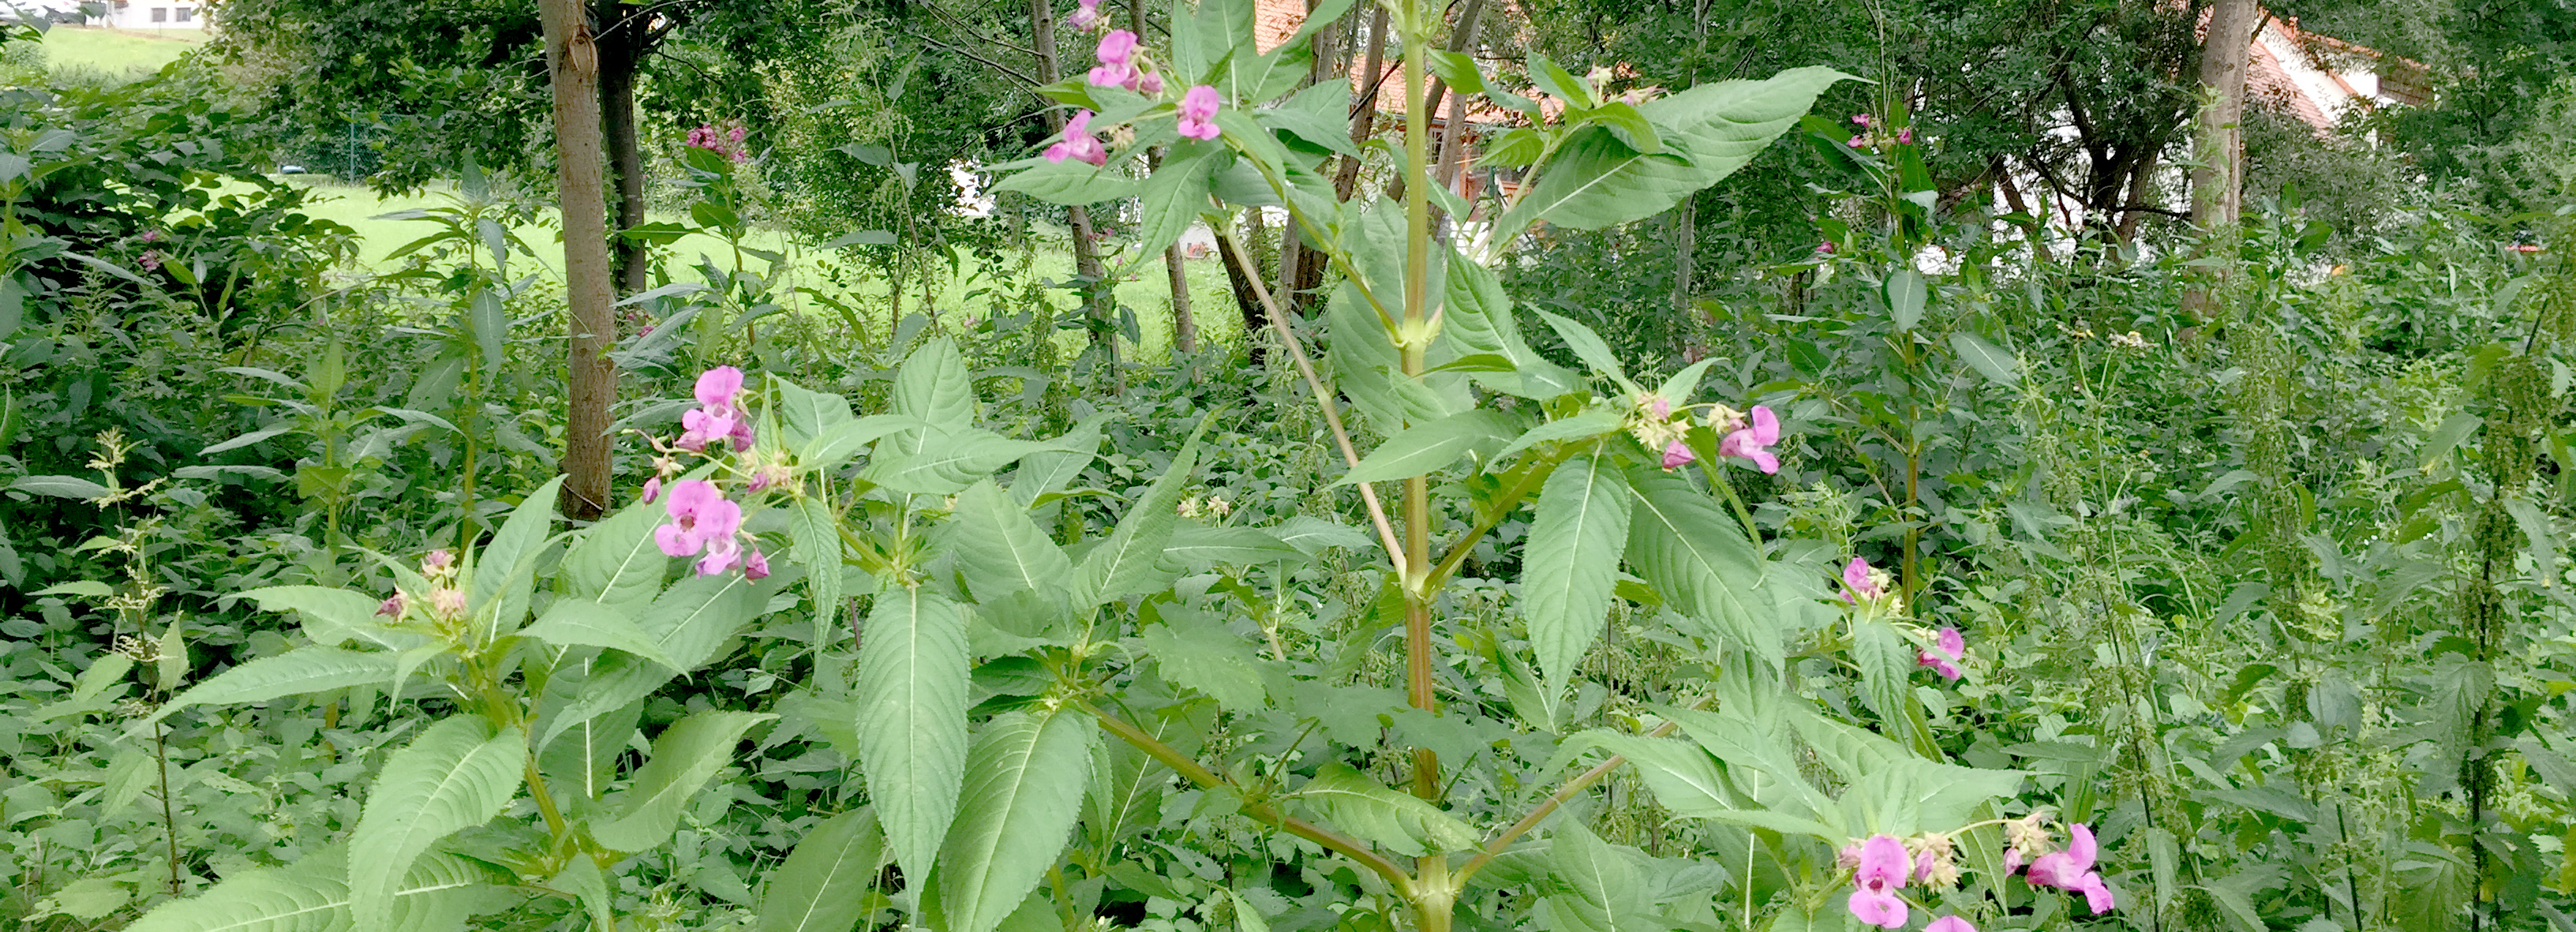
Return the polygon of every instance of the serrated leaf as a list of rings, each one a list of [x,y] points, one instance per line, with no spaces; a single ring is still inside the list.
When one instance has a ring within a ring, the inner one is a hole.
[[[98,483],[77,477],[57,475],[28,475],[16,479],[9,485],[8,489],[52,496],[89,500],[108,494],[108,488]]]
[[[1781,663],[1780,637],[1776,625],[1751,610],[1764,570],[1761,559],[1732,517],[1727,515],[1707,496],[1679,477],[1641,465],[1630,469],[1629,483],[1637,498],[1626,551],[1627,565],[1670,605],[1701,625],[1708,635],[1732,638],[1771,666]]]
[[[1073,206],[1128,198],[1136,195],[1140,186],[1138,181],[1108,169],[1070,160],[1060,163],[1032,162],[1019,170],[1007,173],[992,188],[996,191],[1016,191],[1050,203]]]
[[[759,905],[756,932],[850,932],[869,911],[863,895],[873,887],[884,859],[884,838],[871,809],[863,808],[839,814],[817,825],[802,838],[781,865],[769,874],[768,888]]]
[[[1103,426],[1112,415],[1096,414],[1078,424],[1071,430],[1050,442],[1050,449],[1030,454],[1020,460],[1009,488],[1013,497],[1025,507],[1034,505],[1040,496],[1064,490],[1094,461],[1103,438]]]
[[[1890,309],[1892,322],[1899,332],[1910,331],[1920,320],[1927,302],[1927,286],[1921,273],[1910,266],[1899,269],[1889,276],[1884,284],[1884,297]]]
[[[1543,485],[1523,555],[1520,608],[1546,681],[1553,686],[1564,682],[1605,626],[1620,557],[1629,533],[1631,495],[1626,482],[1612,464],[1599,456],[1575,456],[1556,468]]]
[[[1430,851],[1458,851],[1473,847],[1478,840],[1473,828],[1421,798],[1389,788],[1340,762],[1325,764],[1312,779],[1293,795],[1316,810],[1331,825],[1400,854],[1417,857]]]
[[[744,731],[776,715],[735,711],[708,711],[694,714],[667,727],[653,742],[651,756],[636,774],[615,820],[591,826],[592,837],[610,849],[638,853],[655,848],[669,839],[685,807],[716,772],[731,763]]]
[[[1996,385],[2006,387],[2015,387],[2020,384],[2018,358],[1973,333],[1958,331],[1951,334],[1949,340],[1954,353]]]
[[[571,586],[571,594],[613,606],[636,606],[650,599],[660,587],[671,559],[654,542],[654,528],[663,521],[667,511],[662,504],[638,502],[616,512],[585,530],[566,552],[561,564],[562,573]]]
[[[1259,710],[1265,702],[1261,676],[1245,643],[1214,620],[1192,613],[1173,613],[1164,624],[1145,626],[1140,637],[1146,653],[1153,658],[1164,679],[1176,686],[1197,690],[1215,699],[1222,708],[1239,712]]]
[[[939,431],[954,433],[973,428],[976,416],[976,402],[969,371],[953,339],[941,335],[916,349],[899,368],[893,392],[893,407],[896,414],[919,419]]]
[[[1632,382],[1615,354],[1601,337],[1588,326],[1566,317],[1541,310],[1540,315],[1579,358],[1597,373],[1618,382],[1624,390],[1634,392],[1639,388]]]
[[[1192,568],[1204,568],[1219,565],[1242,565],[1304,560],[1306,553],[1264,530],[1244,527],[1207,527],[1194,525],[1177,527],[1164,553],[1170,560]]]
[[[566,477],[558,474],[524,499],[473,561],[471,604],[485,626],[485,640],[497,639],[514,631],[525,616],[536,565],[550,538],[558,491]]]
[[[1577,130],[1538,171],[1538,182],[1498,223],[1493,235],[1504,242],[1539,222],[1581,229],[1595,229],[1655,215],[1738,170],[1799,120],[1828,86],[1852,76],[1820,66],[1787,70],[1762,81],[1726,81],[1698,86],[1637,107],[1642,115],[1661,131],[1666,154],[1643,155],[1607,128],[1596,126]]]
[[[1560,929],[1574,926],[1594,932],[1663,932],[1672,924],[1656,922],[1644,915],[1651,905],[1638,881],[1639,864],[1589,831],[1576,819],[1559,819],[1550,842],[1550,872],[1567,893],[1548,897],[1549,911]]]
[[[791,518],[790,533],[795,545],[795,560],[807,569],[806,582],[813,605],[818,628],[817,648],[835,635],[820,633],[838,625],[843,613],[841,602],[845,556],[845,544],[839,533],[838,517],[826,500],[820,497],[803,497],[794,502]]]
[[[1711,356],[1690,365],[1666,380],[1656,392],[1677,407],[1688,404],[1690,398],[1696,391],[1705,371],[1717,361],[1718,357]]]
[[[68,595],[89,598],[104,598],[114,595],[116,590],[104,583],[91,580],[82,580],[62,583],[29,593],[30,596]]]
[[[949,535],[960,573],[977,599],[1000,596],[1020,588],[1047,593],[1059,592],[1071,579],[1074,563],[1034,522],[1023,507],[989,478],[980,481],[957,496]]]
[[[1172,460],[1170,466],[1146,490],[1108,538],[1085,553],[1077,568],[1074,590],[1079,604],[1095,606],[1136,593],[1143,582],[1153,575],[1177,521],[1175,509],[1195,467],[1199,439],[1210,422],[1203,420]]]
[[[898,492],[931,495],[957,494],[975,482],[1027,455],[1053,448],[1044,442],[1013,439],[978,427],[951,433],[926,431],[922,449],[889,452],[881,448],[864,475],[870,480]],[[908,438],[919,431],[906,431],[901,436]]]
[[[570,597],[556,601],[536,622],[519,632],[520,636],[534,638],[555,645],[585,645],[622,651],[657,663],[675,674],[681,672],[678,662],[667,654],[653,636],[620,611],[590,600]]]
[[[471,714],[452,716],[428,727],[415,740],[388,757],[371,790],[350,838],[348,879],[352,921],[357,928],[385,928],[390,924],[401,881],[417,859],[437,841],[457,831],[486,822],[505,808],[520,786],[526,756],[525,733],[515,728],[496,731],[488,720]]]
[[[881,414],[838,423],[825,428],[795,455],[799,470],[824,469],[838,466],[857,454],[869,444],[901,432],[934,429],[919,417]]]
[[[859,762],[891,848],[908,876],[925,877],[956,812],[967,755],[966,715],[969,673],[965,617],[961,606],[913,586],[880,594],[867,620],[858,653],[857,733]]]
[[[1531,428],[1495,454],[1493,458],[1499,460],[1540,443],[1582,440],[1620,430],[1625,421],[1617,411],[1607,408],[1591,408],[1568,417],[1555,419]]]
[[[1677,816],[1696,816],[1731,809],[1716,763],[1703,748],[1684,741],[1617,734],[1603,734],[1594,739],[1600,746],[1627,759],[1655,796],[1658,803]]]
[[[1373,546],[1375,542],[1368,533],[1358,528],[1309,516],[1295,516],[1267,530],[1280,541],[1310,556],[1332,547],[1360,550]]]
[[[1473,380],[1495,391],[1541,400],[1556,398],[1581,386],[1582,378],[1540,355],[1527,345],[1514,314],[1514,302],[1493,271],[1475,263],[1461,259],[1445,262],[1446,300],[1440,341],[1442,346],[1454,348],[1460,355],[1495,355],[1510,362],[1512,374],[1477,375]]]
[[[277,867],[256,866],[234,872],[197,895],[164,902],[126,927],[129,932],[336,932],[350,927],[346,848],[336,845],[313,852],[290,864]],[[455,927],[461,925],[468,904],[460,897],[470,897],[476,888],[507,884],[515,880],[483,864],[463,857],[435,854],[421,857],[395,893],[397,929]],[[430,917],[454,917],[448,924]]]
[[[1487,452],[1504,446],[1515,433],[1513,420],[1501,411],[1477,408],[1441,419],[1409,426],[1379,446],[1334,484],[1341,485],[1409,478],[1435,472],[1471,452]]]
[[[682,672],[693,670],[713,659],[713,654],[763,607],[752,584],[737,573],[690,577],[668,587],[636,621]],[[556,715],[540,737],[540,745],[548,743],[569,728],[646,696],[675,677],[670,668],[624,654],[606,654],[588,664],[581,695]]]
[[[392,654],[355,652],[339,648],[318,646],[294,649],[280,655],[252,660],[189,688],[128,729],[130,733],[146,728],[176,711],[193,705],[246,703],[327,690],[386,683],[394,677],[398,658]]]
[[[1070,711],[1005,713],[988,723],[974,744],[959,817],[940,850],[938,874],[931,878],[937,899],[935,914],[946,921],[933,924],[950,932],[991,932],[1034,889],[1045,871],[1059,859],[1076,820],[1091,769],[1099,729],[1086,717]]]

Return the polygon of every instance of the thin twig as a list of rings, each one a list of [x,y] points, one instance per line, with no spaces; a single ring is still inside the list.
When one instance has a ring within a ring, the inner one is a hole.
[[[916,32],[907,32],[906,35],[946,50],[951,51],[993,68],[1020,82],[1027,87],[1038,87],[1041,83],[1012,68],[964,48],[948,44]]]
[[[1318,401],[1322,414],[1349,466],[1356,467],[1361,460],[1340,418],[1333,394],[1322,382],[1308,357],[1288,326],[1285,313],[1257,275],[1246,275],[1247,279],[1265,310],[1275,332]],[[1383,545],[1400,578],[1407,572],[1403,550],[1371,485],[1366,482],[1353,483],[1360,493]],[[1239,264],[1248,270],[1257,268],[1242,248],[1239,237],[1229,236],[1223,239]]]
[[[1454,880],[1462,889],[1469,877],[1486,866],[1517,838],[1531,829],[1565,802],[1605,777],[1626,762],[1623,756],[1614,755],[1570,780],[1523,817],[1483,846],[1481,850],[1454,874]],[[1649,739],[1664,737],[1679,727],[1677,721],[1668,720],[1645,735]]]

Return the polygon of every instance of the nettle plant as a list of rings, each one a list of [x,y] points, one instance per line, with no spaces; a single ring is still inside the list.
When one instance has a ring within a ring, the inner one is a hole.
[[[399,592],[283,586],[245,593],[266,608],[301,612],[311,644],[207,678],[156,712],[301,694],[411,697],[436,718],[383,760],[344,847],[287,866],[252,870],[148,915],[136,929],[282,928],[319,914],[365,929],[441,925],[536,895],[575,901],[595,929],[617,928],[616,877],[671,840],[680,817],[720,815],[733,796],[701,792],[750,737],[768,746],[794,727],[847,754],[863,781],[771,871],[757,896],[762,929],[846,929],[899,922],[958,932],[1089,928],[1113,891],[1140,898],[1156,929],[1541,927],[1599,931],[1768,919],[1773,930],[1859,922],[1957,932],[2016,910],[2113,909],[2091,832],[2017,800],[2034,774],[1948,763],[1926,719],[1925,696],[1978,665],[1956,632],[1918,626],[1887,576],[1811,540],[1763,539],[1733,489],[1778,470],[1769,447],[1795,428],[1752,399],[1694,400],[1707,360],[1662,380],[1632,376],[1592,330],[1542,314],[1585,367],[1571,371],[1533,352],[1489,263],[1541,224],[1589,228],[1651,216],[1742,166],[1845,75],[1819,68],[1624,99],[1538,59],[1535,97],[1517,95],[1432,47],[1437,18],[1423,0],[1388,0],[1408,91],[1399,200],[1336,201],[1323,162],[1359,152],[1340,129],[1349,87],[1333,81],[1302,91],[1308,36],[1259,50],[1250,0],[1175,3],[1170,49],[1107,32],[1091,76],[1042,89],[1080,112],[1048,154],[1020,163],[1002,187],[1069,204],[1136,196],[1149,257],[1195,220],[1221,226],[1244,206],[1283,207],[1335,268],[1320,368],[1273,304],[1274,334],[1314,397],[1365,519],[1361,527],[1307,516],[1256,528],[1190,499],[1201,439],[1194,433],[1101,534],[1062,510],[1118,493],[1085,487],[1108,426],[1097,418],[1051,439],[1014,438],[983,427],[974,378],[947,337],[924,343],[896,373],[889,411],[861,416],[844,397],[711,369],[636,503],[591,527],[555,534],[539,489],[478,550],[380,562]],[[1452,86],[1532,117],[1486,157],[1533,173],[1497,216],[1436,235],[1433,214],[1476,216],[1432,181],[1422,91],[1435,65]],[[764,637],[809,621],[810,675],[770,712],[707,708],[637,741],[638,708],[666,684],[718,661],[765,614]],[[1578,671],[1614,616],[1689,665],[1693,685],[1654,702],[1623,696],[1605,728],[1579,731]],[[1374,546],[1355,629],[1333,638],[1280,623],[1299,565]],[[1624,767],[1649,791],[1689,856],[1653,856],[1588,827],[1595,789]]]

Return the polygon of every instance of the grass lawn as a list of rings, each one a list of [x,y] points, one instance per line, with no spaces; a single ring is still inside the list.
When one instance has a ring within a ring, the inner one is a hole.
[[[201,30],[171,30],[161,33],[116,30],[102,27],[59,25],[47,31],[42,43],[48,65],[63,68],[87,68],[130,78],[157,71],[207,39]]]
[[[448,195],[437,189],[413,196],[382,198],[366,188],[288,176],[324,195],[309,213],[351,226],[362,238],[360,265],[381,272],[395,266],[387,257],[395,249],[435,230],[425,221],[378,219],[387,213],[449,204]],[[781,286],[808,286],[860,309],[873,328],[886,327],[886,285],[882,279],[867,276],[848,289],[835,285],[820,272],[821,260],[846,261],[795,243],[778,231],[756,231],[746,246],[789,254],[794,278]],[[1116,285],[1118,300],[1136,314],[1142,343],[1129,349],[1140,360],[1168,359],[1172,316],[1169,285],[1159,262],[1144,265]],[[1193,314],[1204,340],[1239,344],[1242,328],[1221,263],[1213,258],[1186,262]],[[988,304],[971,293],[981,288],[1017,292],[1017,281],[1003,288],[969,256],[960,254],[958,272],[943,280],[935,302],[943,317],[978,316]],[[701,256],[713,257],[719,268],[732,265],[731,247],[715,237],[693,235],[665,248],[676,280],[690,280]],[[553,227],[532,225],[516,231],[536,249],[552,275],[560,275],[560,246]],[[1074,265],[1069,251],[1059,247],[1039,254],[1029,273],[1037,278],[1061,281],[1071,277]],[[921,311],[918,283],[906,286],[905,312]],[[1076,302],[1071,291],[1058,291],[1057,307],[1070,308]],[[829,313],[828,309],[804,296],[795,296],[810,312]],[[1062,335],[1068,350],[1080,343],[1080,336],[1069,332]],[[746,261],[755,271],[762,266],[757,259]]]

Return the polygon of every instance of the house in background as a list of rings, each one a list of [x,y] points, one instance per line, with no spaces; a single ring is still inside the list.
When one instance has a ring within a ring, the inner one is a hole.
[[[2330,132],[2343,118],[2390,104],[2420,106],[2429,102],[2428,74],[2422,65],[2326,36],[2300,30],[2295,18],[2268,16],[2252,42],[2248,78],[2249,97],[2261,106],[2305,121],[2321,133]]]
[[[103,14],[89,17],[89,24],[134,31],[168,30],[201,30],[206,28],[204,3],[200,0],[94,0],[86,5],[94,10],[103,8]]]

